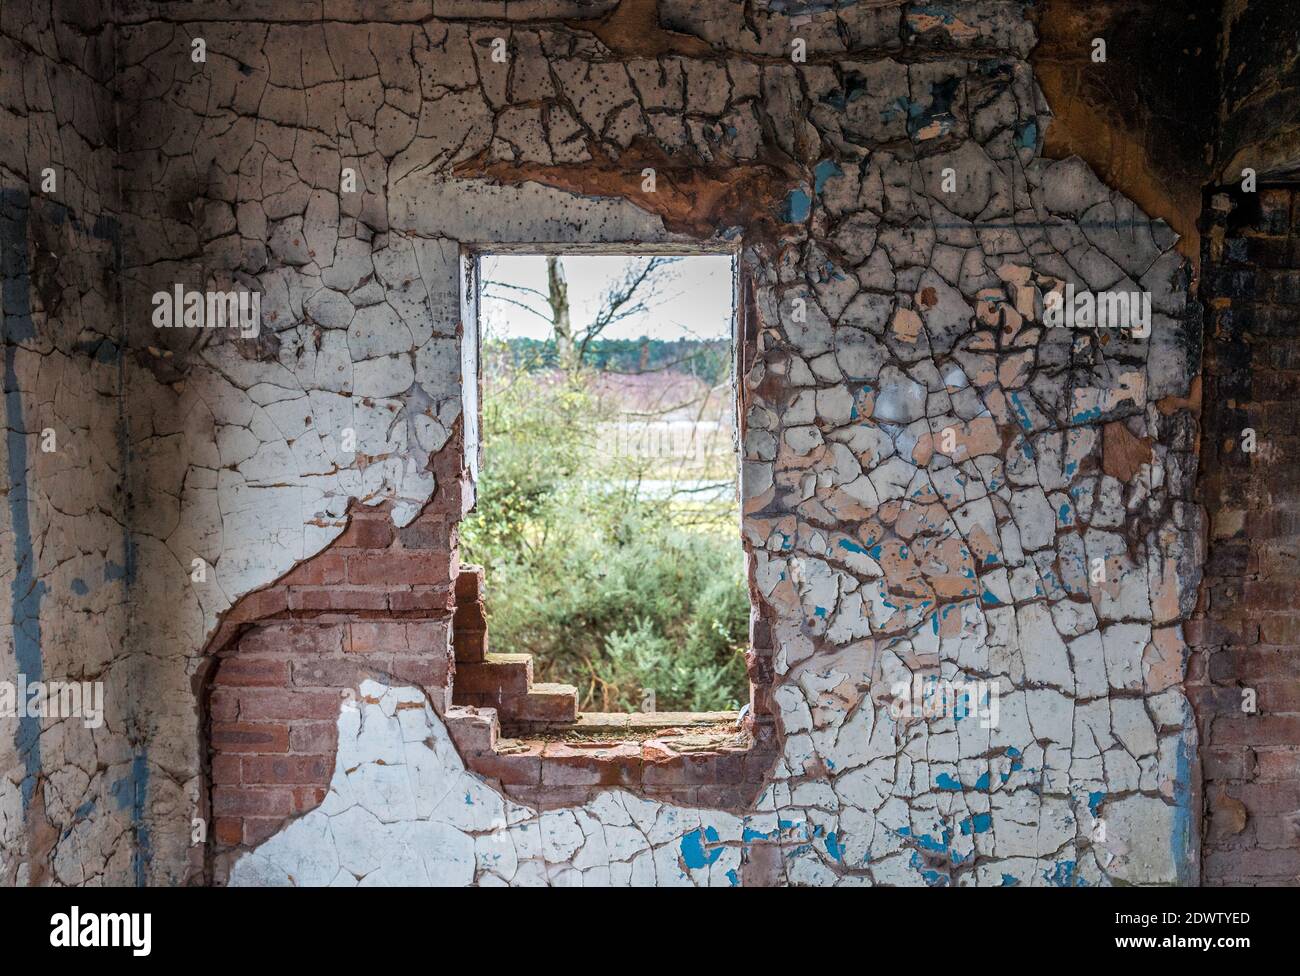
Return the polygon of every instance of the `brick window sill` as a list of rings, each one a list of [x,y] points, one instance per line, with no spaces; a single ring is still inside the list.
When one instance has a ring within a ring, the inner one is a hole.
[[[514,738],[503,737],[494,709],[454,705],[446,714],[448,728],[469,769],[500,786],[503,792],[520,802],[543,809],[586,802],[595,788],[622,788],[643,796],[689,805],[739,810],[751,806],[773,761],[775,746],[769,735],[756,738],[752,731],[735,726],[736,713],[585,714],[572,724]],[[728,716],[731,727],[723,729],[711,719]]]
[[[674,735],[726,737],[739,733],[739,713],[735,711],[715,711],[711,712],[580,712],[574,722],[554,723],[503,723],[503,733],[514,738],[537,738],[551,740],[570,740],[575,739],[617,741],[631,738],[640,739],[663,733]]]
[[[740,810],[753,804],[776,761],[777,739],[767,706],[767,669],[751,669],[751,700],[755,705],[741,727],[738,712],[579,713],[577,689],[570,685],[534,682],[531,655],[489,651],[482,568],[464,565],[456,578],[452,636],[455,663],[451,679],[451,704],[444,715],[450,733],[468,768],[496,785],[512,798],[537,808],[550,808],[587,802],[593,790],[621,787],[637,794],[680,804]],[[759,661],[750,651],[751,667]]]

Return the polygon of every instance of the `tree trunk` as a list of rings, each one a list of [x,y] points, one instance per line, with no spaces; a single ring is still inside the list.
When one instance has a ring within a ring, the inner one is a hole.
[[[548,285],[548,298],[555,337],[557,355],[561,368],[568,370],[576,368],[574,342],[566,280],[560,258],[555,256],[547,256]]]

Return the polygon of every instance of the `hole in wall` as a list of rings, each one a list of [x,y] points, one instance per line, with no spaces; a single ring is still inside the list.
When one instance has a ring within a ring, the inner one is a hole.
[[[487,253],[476,256],[481,458],[475,510],[460,525],[462,584],[458,595],[456,703],[497,708],[504,728],[519,733],[576,726],[594,734],[675,725],[731,731],[750,694],[745,662],[751,608],[739,530],[735,339],[735,262],[732,254]]]

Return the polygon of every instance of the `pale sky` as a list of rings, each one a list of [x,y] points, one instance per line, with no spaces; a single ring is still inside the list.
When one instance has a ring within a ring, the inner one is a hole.
[[[659,273],[657,293],[649,310],[613,324],[602,334],[605,339],[635,339],[641,336],[670,340],[684,337],[706,339],[732,337],[732,257],[728,255],[685,256]],[[499,339],[521,337],[545,339],[551,335],[547,321],[499,298],[506,297],[525,302],[544,313],[550,313],[543,297],[487,285],[495,280],[547,292],[546,257],[538,255],[497,255],[482,257],[483,296],[481,314],[486,336]],[[595,314],[612,279],[620,280],[631,262],[645,263],[646,257],[595,255],[570,255],[563,258],[575,331],[585,326]]]

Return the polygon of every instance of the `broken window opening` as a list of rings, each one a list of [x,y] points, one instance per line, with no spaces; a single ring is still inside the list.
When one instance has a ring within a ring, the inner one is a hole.
[[[476,507],[459,526],[463,569],[457,587],[455,704],[496,708],[503,727],[517,734],[559,729],[624,738],[674,725],[723,736],[736,732],[739,709],[751,699],[745,661],[751,610],[740,531],[735,370],[736,272],[733,254],[601,254],[560,252],[476,254],[475,303],[478,330],[479,460]]]

